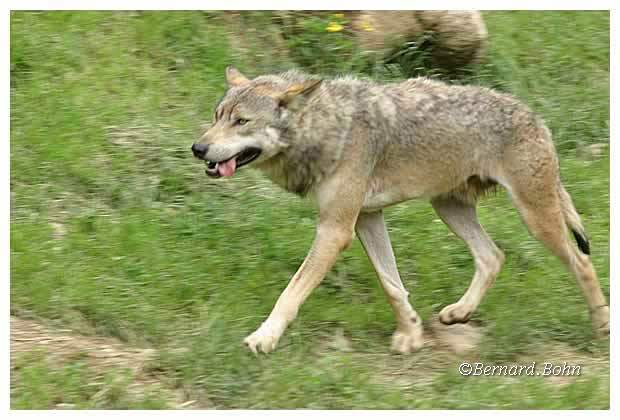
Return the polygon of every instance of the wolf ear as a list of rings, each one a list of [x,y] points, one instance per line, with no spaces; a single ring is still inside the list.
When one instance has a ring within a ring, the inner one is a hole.
[[[229,87],[234,87],[243,85],[249,83],[249,79],[248,79],[240,72],[235,68],[231,66],[228,66],[225,72],[226,78],[227,84],[228,82]]]
[[[298,98],[307,97],[319,87],[322,82],[322,79],[313,79],[302,82],[294,84],[281,94],[277,98],[280,106],[287,106],[289,105]]]

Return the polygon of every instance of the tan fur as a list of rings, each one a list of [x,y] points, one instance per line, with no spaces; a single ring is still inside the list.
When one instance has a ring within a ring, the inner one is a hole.
[[[430,52],[435,65],[450,70],[457,70],[465,66],[482,62],[486,54],[487,46],[487,32],[482,15],[479,11],[471,10],[400,10],[396,11],[376,10],[342,11],[346,23],[346,27],[359,47],[366,55],[380,59],[386,58],[406,48],[409,42],[418,42],[426,34],[432,35],[433,46]],[[288,30],[294,33],[302,26],[298,23],[310,16],[320,16],[327,19],[338,11],[281,11],[276,14]]]
[[[403,47],[408,42],[415,41],[426,32],[434,34],[434,46],[432,53],[435,64],[450,69],[456,69],[471,64],[481,62],[486,53],[487,31],[480,12],[476,11],[465,11],[427,10],[425,11],[370,11],[350,12],[354,33],[362,49],[368,52],[374,53],[384,57]]]

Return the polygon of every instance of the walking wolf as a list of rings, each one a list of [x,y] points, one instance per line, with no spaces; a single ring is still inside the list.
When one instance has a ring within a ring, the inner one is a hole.
[[[406,354],[423,344],[421,318],[411,306],[399,275],[382,212],[384,207],[413,198],[428,198],[438,215],[468,246],[475,260],[475,273],[468,289],[459,301],[444,308],[440,313],[440,321],[446,324],[467,321],[495,279],[504,261],[504,255],[480,225],[476,213],[476,201],[489,188],[500,185],[507,189],[528,230],[565,264],[575,276],[588,304],[594,329],[597,334],[609,333],[609,309],[589,257],[589,245],[585,230],[569,195],[560,182],[558,160],[550,134],[541,119],[513,97],[480,87],[450,85],[422,78],[389,84],[380,84],[348,77],[324,81],[295,71],[249,79],[232,67],[226,71],[229,89],[216,107],[213,126],[192,147],[194,155],[207,163],[206,173],[212,177],[232,176],[238,168],[251,163],[288,191],[314,197],[319,211],[316,237],[305,260],[277,301],[267,320],[244,341],[252,351],[272,351],[289,323],[294,319],[301,305],[330,269],[341,251],[348,247],[355,231],[376,271],[397,319],[397,328],[392,340],[392,349]],[[577,247],[570,241],[567,226],[576,237]]]

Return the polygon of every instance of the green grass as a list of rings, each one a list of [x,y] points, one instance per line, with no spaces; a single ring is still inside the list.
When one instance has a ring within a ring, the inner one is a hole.
[[[52,408],[83,409],[161,409],[166,407],[165,402],[155,389],[150,389],[143,395],[133,395],[128,387],[131,376],[129,372],[113,369],[102,376],[91,370],[83,360],[70,361],[61,366],[57,366],[47,360],[45,352],[31,352],[20,355],[12,371],[11,402],[11,409],[37,409],[44,410]]]
[[[536,377],[502,378],[464,378],[458,375],[459,356],[437,362],[428,348],[410,357],[393,356],[387,351],[394,324],[392,313],[361,246],[356,241],[302,308],[273,355],[255,357],[242,346],[241,340],[261,323],[303,258],[313,238],[315,213],[307,203],[276,188],[251,169],[228,181],[207,180],[202,166],[190,156],[189,148],[225,88],[224,67],[233,62],[250,75],[294,65],[272,42],[277,30],[264,12],[245,15],[244,25],[256,24],[258,36],[228,37],[230,27],[219,13],[181,12],[114,13],[110,12],[11,13],[11,312],[33,314],[61,327],[120,338],[132,345],[153,347],[160,352],[152,370],[221,408],[609,408],[609,367],[560,388]],[[559,149],[563,180],[584,220],[592,243],[593,259],[606,295],[609,289],[609,156],[586,160],[581,151],[589,144],[609,142],[609,14],[605,12],[485,12],[490,38],[489,62],[469,72],[465,80],[510,91],[530,104],[547,121]],[[527,357],[536,346],[558,343],[580,353],[609,359],[608,342],[592,343],[587,308],[575,283],[562,265],[528,234],[504,192],[480,203],[481,222],[506,253],[507,263],[473,318],[486,328],[478,360],[507,363]],[[417,310],[426,321],[462,295],[473,274],[473,263],[465,245],[449,233],[426,202],[411,202],[386,210],[387,218],[401,274]],[[13,373],[12,408],[50,408],[60,392],[70,396],[62,400],[82,408],[94,408],[86,367],[75,363],[59,368],[27,359],[22,370]],[[103,407],[158,407],[158,400],[128,401],[120,390],[118,400],[103,400]],[[353,349],[347,353],[325,345],[341,329]],[[365,75],[385,79],[403,76],[374,65]]]

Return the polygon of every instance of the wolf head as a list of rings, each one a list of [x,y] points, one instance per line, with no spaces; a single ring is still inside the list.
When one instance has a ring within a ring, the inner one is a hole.
[[[233,67],[227,67],[226,78],[229,89],[216,107],[212,125],[192,147],[193,155],[207,163],[206,174],[212,177],[232,176],[238,168],[253,162],[265,162],[275,157],[289,146],[285,133],[296,113],[311,96],[321,83],[319,79],[310,79],[298,73],[290,72],[277,76],[273,75],[263,76],[250,80]]]

